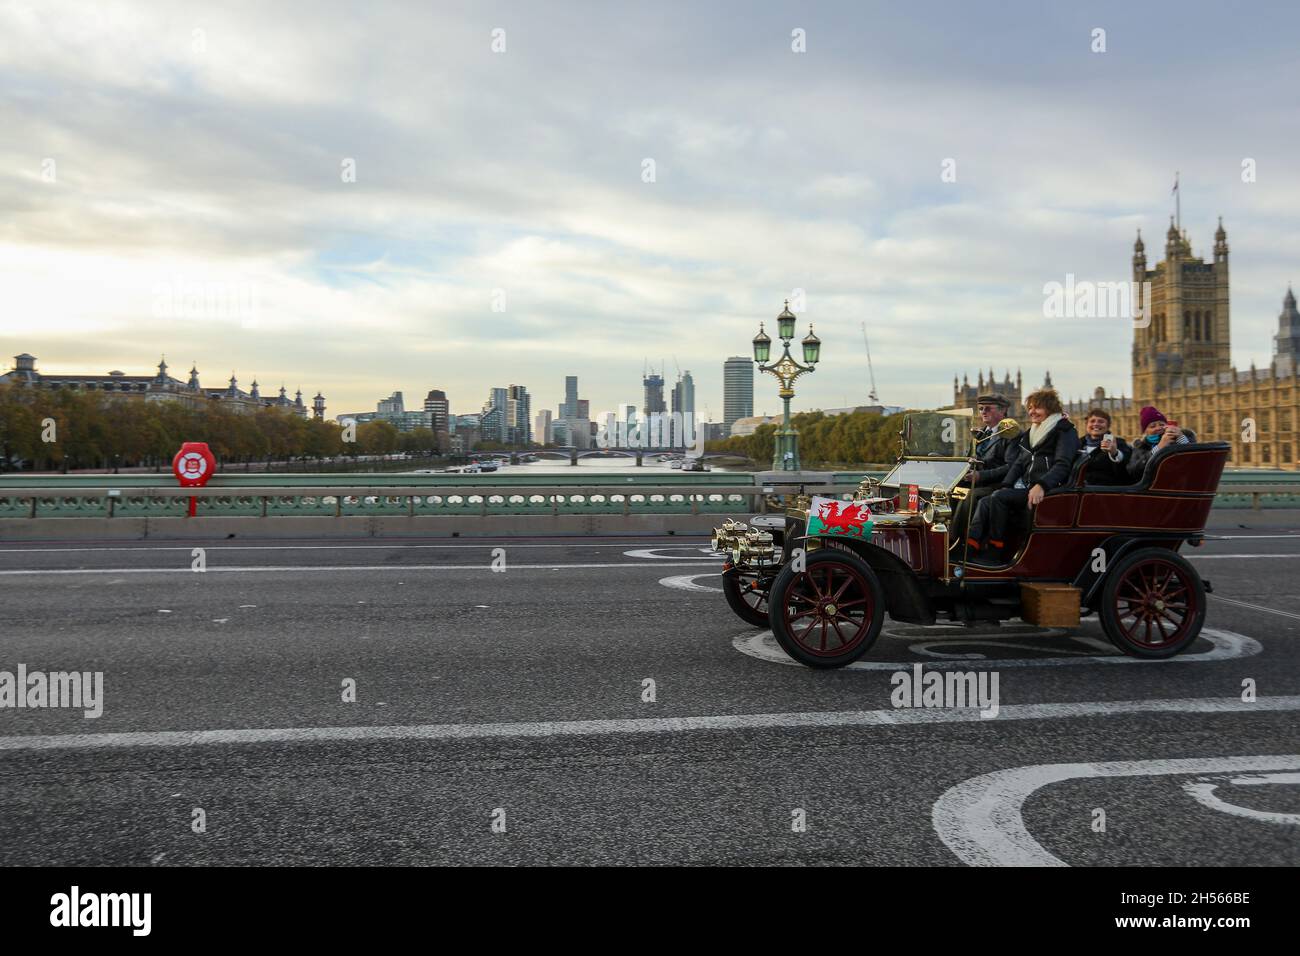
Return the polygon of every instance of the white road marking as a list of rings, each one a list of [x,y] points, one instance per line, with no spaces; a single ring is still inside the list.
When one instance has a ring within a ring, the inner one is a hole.
[[[353,565],[331,566],[207,566],[206,573],[322,572],[395,571],[476,571],[491,572],[490,562],[486,561],[479,564],[463,565]],[[0,570],[0,576],[76,575],[83,574],[150,574],[193,573],[189,566],[169,568],[36,569],[14,569]],[[511,564],[509,570],[602,569],[606,568],[685,567],[698,566],[703,559],[675,559],[677,564],[615,562],[566,564],[558,566],[547,564]]]
[[[418,544],[360,545],[343,544],[317,545],[206,545],[207,551],[318,550],[340,551],[353,550],[370,550],[471,549],[481,547],[506,546],[513,548],[562,548],[571,547],[594,548],[629,548],[629,542],[606,543],[587,543],[576,537],[557,544],[514,543],[509,539],[462,539],[467,543],[459,544]],[[115,552],[190,551],[192,546],[164,546],[142,545],[133,547],[35,548],[0,548],[0,554],[10,553]],[[685,540],[691,536],[678,536]]]
[[[1045,667],[1079,665],[1145,665],[1221,661],[1255,656],[1262,651],[1262,645],[1253,638],[1230,631],[1206,627],[1200,633],[1213,645],[1210,651],[1178,654],[1174,657],[1160,660],[1148,660],[1120,654],[1018,659],[987,658],[988,663],[999,668],[1020,667]],[[740,652],[764,661],[800,667],[804,666],[787,655],[780,647],[771,631],[748,631],[733,638],[733,646]],[[914,661],[860,661],[845,665],[844,670],[892,671],[911,666]],[[964,663],[969,659],[927,660],[926,666],[937,668]],[[951,643],[967,643],[954,639]],[[888,635],[887,628],[881,635]]]
[[[1194,799],[1208,808],[1247,819],[1277,824],[1300,825],[1300,814],[1264,811],[1243,807],[1223,800],[1214,793],[1220,784],[1212,781],[1190,781],[1183,784],[1185,791]],[[1266,784],[1300,784],[1300,773],[1273,773],[1257,775],[1232,777],[1227,783],[1238,786],[1250,786]]]
[[[988,659],[987,655],[978,653],[968,654],[946,653],[932,649],[935,647],[948,645],[955,646],[963,646],[978,645],[1000,649],[1005,648],[1033,651],[1040,651],[1045,649],[1035,646],[1001,641],[995,638],[987,639],[958,639],[924,643],[916,643],[909,646],[908,650],[913,653],[938,659]],[[1049,649],[1054,653],[1095,656],[1095,651],[1079,650],[1061,647]],[[1109,650],[1113,652],[1115,647],[1111,646]]]
[[[1267,607],[1226,597],[1216,594],[1209,595],[1217,600],[1254,610],[1273,614],[1291,619],[1300,620],[1300,614]]]
[[[659,551],[677,551],[688,550],[697,551],[702,550],[693,546],[684,545],[677,547],[662,547],[627,550],[623,552],[624,556],[632,558],[643,559],[674,560],[693,560],[699,562],[709,561],[718,562],[722,560],[721,555],[705,558],[684,559],[681,555],[666,555],[655,553]],[[711,548],[708,553],[712,554]]]
[[[1292,559],[1300,558],[1300,554],[1294,553],[1262,553],[1240,554],[1198,554],[1187,552],[1179,552],[1182,556],[1191,560],[1241,559],[1288,558]]]
[[[992,724],[1007,720],[1039,720],[1102,717],[1155,713],[1253,713],[1300,710],[1300,696],[1262,697],[1248,704],[1235,697],[1003,705],[993,721],[981,717],[979,710],[969,708],[785,713],[638,719],[610,719],[503,723],[312,727],[10,736],[0,738],[0,752],[143,747],[187,747],[230,744],[353,742],[396,740],[454,740],[496,738],[533,738],[720,731],[889,726],[958,723]]]
[[[705,573],[665,577],[659,580],[659,584],[670,588],[700,592],[722,593],[722,588],[699,585],[694,583],[695,579],[707,576],[720,576],[722,572],[709,572]]]
[[[1075,779],[1288,770],[1300,769],[1300,755],[1265,756],[1036,765],[1007,769],[971,778],[947,790],[932,807],[932,825],[940,838],[962,861],[971,866],[1064,866],[1068,865],[1049,852],[1030,835],[1021,816],[1025,800],[1043,786]],[[1294,709],[1289,705],[1275,708],[1281,710]],[[1298,697],[1276,699],[1298,701]]]

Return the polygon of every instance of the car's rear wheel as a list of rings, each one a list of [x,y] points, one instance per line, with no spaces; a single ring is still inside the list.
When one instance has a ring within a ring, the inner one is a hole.
[[[1172,657],[1190,645],[1201,631],[1206,613],[1206,598],[1204,586],[1198,574],[1188,561],[1173,551],[1160,548],[1145,548],[1124,556],[1108,571],[1099,606],[1099,616],[1106,635],[1124,653],[1137,657],[1158,659]]]
[[[722,580],[723,595],[731,609],[743,620],[752,626],[765,628],[769,626],[768,598],[769,587],[772,581],[771,572],[766,576],[761,576],[755,571],[729,568],[723,571]]]
[[[819,668],[842,667],[861,657],[874,643],[881,630],[885,608],[883,588],[871,567],[856,554],[836,549],[820,549],[805,556],[801,570],[793,562],[786,565],[773,583],[769,597],[772,630],[782,649],[793,658],[810,667]]]

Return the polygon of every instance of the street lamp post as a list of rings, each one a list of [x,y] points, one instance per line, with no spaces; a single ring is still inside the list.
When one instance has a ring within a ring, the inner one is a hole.
[[[820,359],[820,341],[813,332],[811,324],[808,336],[802,340],[803,357],[806,365],[799,364],[790,354],[790,340],[794,337],[796,316],[790,312],[787,298],[784,310],[778,317],[778,335],[783,343],[783,354],[777,362],[767,366],[770,356],[771,340],[760,323],[760,332],[753,340],[754,357],[760,371],[773,374],[780,383],[779,394],[783,401],[783,422],[775,436],[772,470],[797,471],[801,468],[798,449],[798,433],[791,423],[790,402],[794,395],[793,384],[800,375],[815,371],[815,365]]]

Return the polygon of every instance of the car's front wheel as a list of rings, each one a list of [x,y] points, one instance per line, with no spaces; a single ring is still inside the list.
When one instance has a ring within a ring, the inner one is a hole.
[[[766,576],[760,576],[757,572],[750,570],[741,570],[730,567],[724,570],[722,577],[722,587],[725,599],[732,610],[745,622],[756,627],[769,627],[768,598],[769,587],[772,581],[771,572]]]
[[[864,655],[877,638],[882,627],[885,608],[884,591],[874,570],[856,554],[838,549],[820,549],[806,555],[800,568],[796,562],[788,563],[777,576],[769,593],[771,627],[778,643],[791,657],[810,667],[832,668],[845,666]]]

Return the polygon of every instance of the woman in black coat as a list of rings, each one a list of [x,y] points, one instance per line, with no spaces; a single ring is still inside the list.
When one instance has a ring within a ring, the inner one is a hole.
[[[1041,502],[1046,493],[1064,484],[1069,477],[1078,449],[1079,439],[1074,427],[1064,415],[1058,395],[1053,389],[1042,389],[1027,396],[1026,406],[1031,427],[1022,436],[1023,445],[1018,456],[1002,482],[1002,487],[981,502],[972,525],[968,542],[971,549],[990,562],[1004,562],[1009,556],[1004,553],[1008,534],[1014,521],[1022,518]]]

